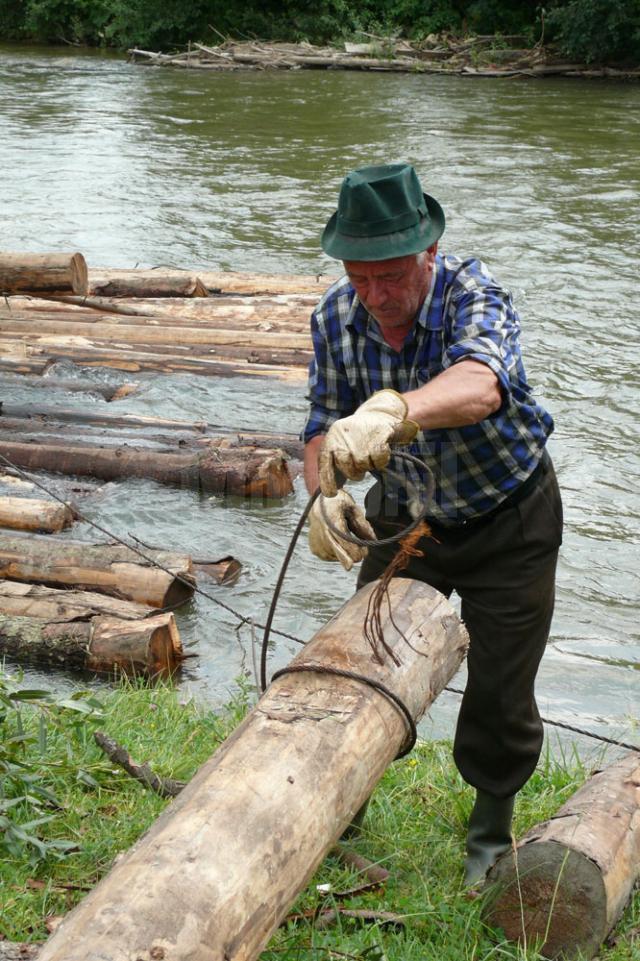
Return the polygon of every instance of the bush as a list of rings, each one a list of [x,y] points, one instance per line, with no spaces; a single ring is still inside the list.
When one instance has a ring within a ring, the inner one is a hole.
[[[547,16],[547,22],[562,52],[572,59],[589,63],[596,61],[609,62],[640,63],[640,5],[637,0],[572,0],[567,4],[553,8]]]

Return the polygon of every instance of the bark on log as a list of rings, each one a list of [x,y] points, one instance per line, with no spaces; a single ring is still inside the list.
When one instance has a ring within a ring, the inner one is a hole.
[[[138,620],[150,614],[152,610],[147,605],[100,593],[70,589],[58,590],[38,584],[1,580],[0,585],[0,612],[7,615],[31,617],[49,621],[71,621],[101,615],[107,615],[123,620]]]
[[[82,620],[48,622],[39,618],[8,615],[0,612],[0,654],[20,662],[46,664],[68,670],[86,670],[101,673],[117,671],[128,676],[168,677],[177,670],[182,659],[182,648],[173,613],[161,613],[135,621],[99,615]]]
[[[37,499],[6,496],[0,496],[0,527],[16,530],[57,533],[72,525],[74,519],[72,511],[63,505],[56,502]]]
[[[173,552],[145,549],[144,553],[167,570],[162,570],[153,566],[133,551],[123,546],[99,545],[56,539],[50,536],[13,537],[0,533],[0,576],[11,580],[34,582],[56,586],[93,590],[125,598],[155,607],[169,607],[192,596],[195,583],[190,557]]]
[[[43,949],[40,961],[127,961],[162,957],[166,961],[254,961],[294,900],[369,794],[406,739],[406,722],[391,702],[372,687],[348,678],[312,672],[288,674],[276,680],[234,734],[202,768],[147,833],[96,888],[65,919]],[[419,719],[457,669],[466,648],[466,632],[446,599],[426,585],[399,577],[390,586],[393,621],[385,610],[383,620],[386,639],[402,658],[400,666],[376,664],[361,630],[372,585],[352,598],[294,661],[293,665],[325,666],[359,672],[387,685],[403,700],[413,717]]]
[[[83,256],[79,253],[67,254],[29,254],[0,252],[0,293],[68,291],[81,295],[87,294],[88,290],[87,282],[88,278],[87,266]]]
[[[209,492],[231,494],[248,497],[278,498],[291,494],[294,488],[283,451],[245,447],[207,450],[184,453],[162,453],[125,447],[116,448],[9,442],[0,439],[0,452],[14,464],[27,469],[45,470],[57,473],[94,477],[105,480],[114,480],[129,477],[145,477],[167,485]]]
[[[541,953],[546,958],[593,958],[619,918],[640,875],[640,754],[632,753],[597,773],[550,820],[530,830],[518,845],[516,852],[503,856],[488,875],[488,884],[496,885],[494,899],[489,903],[488,916],[490,923],[503,929],[508,939],[515,941],[542,942]]]
[[[91,270],[89,277],[89,293],[95,296],[106,297],[133,297],[137,298],[158,297],[208,297],[207,287],[197,275],[185,271],[135,270],[107,271]]]

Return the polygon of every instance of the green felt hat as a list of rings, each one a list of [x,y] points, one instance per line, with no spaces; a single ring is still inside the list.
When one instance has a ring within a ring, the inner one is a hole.
[[[424,193],[414,168],[407,163],[364,167],[349,173],[342,183],[337,210],[327,223],[321,239],[322,248],[328,255],[341,260],[366,261],[385,260],[423,251],[439,239],[445,229],[445,217],[442,208],[434,198]]]

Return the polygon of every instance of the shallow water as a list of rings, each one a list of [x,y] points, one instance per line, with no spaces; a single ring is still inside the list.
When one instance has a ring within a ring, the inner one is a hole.
[[[537,688],[544,715],[639,744],[638,511],[638,403],[636,298],[637,212],[640,196],[640,86],[565,80],[503,80],[326,72],[214,74],[135,66],[114,55],[12,47],[0,49],[0,159],[2,202],[2,250],[80,249],[92,266],[170,265],[278,272],[335,272],[335,266],[319,251],[318,238],[346,169],[368,163],[406,159],[416,164],[425,185],[443,203],[449,221],[442,248],[457,254],[481,256],[514,294],[523,319],[523,340],[528,376],[557,421],[550,446],[565,498],[566,531],[559,569],[557,612]],[[264,621],[281,559],[305,499],[299,479],[295,497],[269,506],[172,490],[143,481],[107,486],[81,501],[86,514],[123,536],[133,534],[147,543],[218,556],[233,552],[245,565],[236,587],[206,589],[245,614]],[[117,404],[117,411],[212,421],[240,428],[297,430],[305,416],[304,386],[247,380],[151,376],[139,394]],[[183,639],[199,657],[189,661],[183,683],[213,704],[224,700],[240,672],[252,671],[250,631],[235,632],[232,618],[200,595],[178,617]],[[277,627],[307,639],[352,591],[355,577],[316,560],[300,544],[278,610]],[[452,735],[458,701],[444,693],[422,726],[424,735]],[[296,645],[278,639],[271,663],[286,663]],[[86,398],[50,393],[47,403],[86,404]],[[13,400],[43,399],[43,393],[20,388]],[[78,525],[71,536],[94,539],[88,525]],[[593,741],[580,740],[582,750],[594,751]],[[71,678],[56,678],[60,686],[79,683]],[[553,750],[564,743],[551,733]]]

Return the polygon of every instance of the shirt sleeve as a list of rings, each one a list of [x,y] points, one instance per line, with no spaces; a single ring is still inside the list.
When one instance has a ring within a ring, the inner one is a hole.
[[[319,434],[325,434],[335,421],[353,412],[357,406],[357,401],[349,384],[341,357],[339,347],[331,344],[323,318],[314,310],[311,319],[311,328],[314,356],[309,366],[309,391],[310,411],[300,437],[306,443]]]
[[[497,376],[505,402],[511,393],[512,377],[516,371],[519,352],[518,342],[520,329],[519,319],[511,300],[511,294],[496,283],[476,261],[476,269],[462,280],[461,290],[452,297],[449,309],[451,321],[450,334],[444,350],[443,365],[445,369],[463,360],[473,360],[486,364]]]

